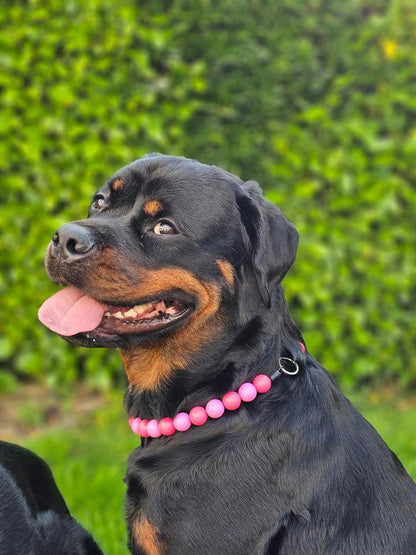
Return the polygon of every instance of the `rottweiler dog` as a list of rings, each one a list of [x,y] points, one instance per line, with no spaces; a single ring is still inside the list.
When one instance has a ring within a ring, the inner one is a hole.
[[[332,378],[307,350],[300,332],[290,316],[280,283],[295,259],[298,240],[296,229],[273,204],[266,201],[255,181],[245,182],[220,168],[177,157],[154,154],[142,158],[116,172],[92,199],[88,218],[64,225],[57,230],[47,250],[46,267],[51,280],[67,287],[43,304],[39,315],[44,324],[76,345],[119,348],[128,380],[125,402],[132,429],[142,437],[141,445],[130,454],[126,477],[129,548],[135,555],[283,554],[408,555],[416,553],[416,487],[400,462],[375,431],[341,393]]]
[[[89,533],[72,517],[56,484],[50,469],[45,461],[26,448],[0,440],[0,554],[8,555],[102,555],[102,552]]]

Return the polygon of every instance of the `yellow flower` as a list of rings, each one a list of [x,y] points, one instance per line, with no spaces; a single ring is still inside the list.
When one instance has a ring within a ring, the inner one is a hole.
[[[396,57],[398,45],[396,41],[391,39],[384,39],[381,44],[383,51],[384,57],[388,59],[393,59]]]

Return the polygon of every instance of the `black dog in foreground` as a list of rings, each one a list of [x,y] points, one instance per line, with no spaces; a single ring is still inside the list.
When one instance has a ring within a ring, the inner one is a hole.
[[[59,227],[48,249],[45,266],[52,281],[69,286],[44,303],[39,316],[48,327],[77,345],[120,348],[129,383],[125,401],[132,428],[143,437],[141,445],[130,455],[126,477],[129,547],[134,554],[226,555],[283,554],[408,555],[416,553],[416,487],[406,471],[369,423],[351,406],[328,374],[306,350],[299,330],[290,317],[280,282],[294,261],[298,239],[296,231],[276,207],[265,200],[256,182],[244,182],[224,170],[185,159],[159,155],[149,155],[118,171],[94,196],[88,218]]]
[[[16,445],[0,441],[0,555],[103,555],[91,536],[75,520],[70,514],[64,500],[57,487],[50,470],[46,463],[32,452]]]

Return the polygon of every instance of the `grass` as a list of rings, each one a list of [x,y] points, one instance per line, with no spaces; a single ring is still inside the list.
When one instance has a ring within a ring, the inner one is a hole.
[[[44,431],[39,436],[25,441],[25,445],[47,460],[51,467],[58,485],[61,490],[72,513],[93,535],[102,548],[105,554],[118,555],[125,555],[129,552],[126,547],[126,529],[124,521],[124,499],[125,487],[122,480],[125,472],[127,455],[138,445],[137,439],[130,431],[121,405],[122,392],[116,392],[109,396],[105,407],[98,410],[90,418],[82,417],[75,426]],[[393,394],[361,393],[348,396],[379,432],[393,451],[397,454],[411,475],[416,479],[416,443],[414,439],[414,431],[416,427],[416,403],[409,400],[396,401]]]
[[[81,418],[75,429],[56,429],[26,441],[25,445],[44,458],[51,466],[57,483],[73,516],[93,535],[105,554],[117,555],[129,553],[126,547],[127,537],[124,516],[124,501],[125,487],[123,481],[128,454],[138,445],[138,439],[130,431],[121,403],[122,393],[114,394],[109,397],[107,407],[98,411],[90,418]]]
[[[416,405],[415,398],[404,399],[394,396],[394,391],[387,394],[388,399],[386,399],[386,391],[382,394],[375,392],[366,395],[360,394],[352,394],[348,397],[377,430],[391,449],[397,455],[404,465],[408,473],[416,480],[416,443],[415,439],[416,417]]]

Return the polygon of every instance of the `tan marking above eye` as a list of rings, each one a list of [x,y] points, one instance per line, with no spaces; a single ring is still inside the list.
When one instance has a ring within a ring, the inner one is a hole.
[[[147,215],[154,217],[163,210],[163,207],[161,203],[157,200],[152,200],[147,202],[144,206],[144,210]]]
[[[111,188],[115,191],[121,190],[123,186],[123,180],[120,178],[116,178],[118,179],[115,179],[111,186]]]

